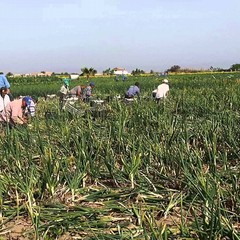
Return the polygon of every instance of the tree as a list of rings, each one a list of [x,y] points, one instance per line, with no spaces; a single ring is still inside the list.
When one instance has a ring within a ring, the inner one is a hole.
[[[109,68],[103,71],[103,75],[113,75],[114,71],[114,69],[111,69]]]
[[[146,73],[144,71],[137,68],[130,73],[133,75],[138,75]]]
[[[215,70],[214,69],[212,65],[209,69],[211,71]]]
[[[98,71],[93,68],[91,68],[90,67],[89,72],[91,76],[95,76],[95,75],[97,72]]]
[[[167,72],[178,72],[179,71],[181,67],[178,65],[174,65],[169,69],[168,68]]]
[[[87,76],[88,79],[89,77],[90,76],[95,76],[96,72],[97,74],[97,70],[95,70],[95,69],[91,67],[92,68],[89,68],[85,67],[81,69],[82,73],[81,76]]]
[[[6,78],[7,77],[13,76],[13,73],[9,72],[6,74]]]
[[[233,64],[230,68],[230,70],[235,71],[240,71],[240,64]]]

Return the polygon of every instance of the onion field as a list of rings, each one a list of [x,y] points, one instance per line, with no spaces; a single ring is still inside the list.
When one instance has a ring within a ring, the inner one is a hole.
[[[12,94],[16,97],[20,95],[34,95],[39,97],[36,116],[27,127],[18,127],[14,129],[2,128],[0,142],[0,239],[74,239],[101,240],[116,239],[127,240],[131,239],[144,240],[193,239],[208,240],[223,239],[240,239],[240,73],[220,73],[216,74],[168,75],[170,93],[167,99],[157,104],[152,98],[151,93],[161,82],[164,78],[152,76],[129,77],[125,82],[115,82],[113,77],[93,77],[89,80],[82,78],[70,81],[70,88],[80,84],[85,85],[94,80],[96,86],[93,90],[93,99],[107,99],[105,106],[106,110],[105,114],[92,115],[89,103],[78,103],[83,114],[71,114],[66,110],[60,112],[58,98],[45,101],[45,95],[59,92],[62,81],[54,77],[34,79],[28,78],[10,79]],[[115,96],[122,95],[136,81],[140,82],[141,98],[130,105]]]

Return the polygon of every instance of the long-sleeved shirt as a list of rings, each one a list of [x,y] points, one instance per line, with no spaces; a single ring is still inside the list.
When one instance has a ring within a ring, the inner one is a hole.
[[[15,124],[21,124],[25,123],[24,116],[23,117],[22,99],[19,99],[9,102],[5,108],[0,115],[0,121],[7,122]]]
[[[6,75],[0,74],[0,88],[4,87],[9,88],[10,88],[10,84],[5,76]]]
[[[60,89],[60,93],[63,93],[61,94],[66,95],[69,91],[69,90],[68,86],[64,85],[62,85]]]
[[[82,90],[81,86],[76,86],[70,90],[70,94],[73,95],[80,96],[80,95],[82,91]]]
[[[83,94],[83,98],[90,98],[88,97],[92,96],[92,87],[90,86],[88,86],[84,89]]]
[[[165,83],[160,84],[157,88],[156,95],[156,99],[165,98],[167,95],[169,91],[169,85]]]
[[[0,94],[0,113],[5,109],[7,105],[10,101],[9,95],[6,94],[3,98]]]
[[[129,97],[133,97],[140,94],[140,88],[138,86],[134,85],[135,86],[130,86],[130,87],[126,93],[127,96]]]
[[[34,117],[35,115],[36,109],[36,105],[32,99],[30,104],[31,105],[29,105],[27,110],[31,117]]]

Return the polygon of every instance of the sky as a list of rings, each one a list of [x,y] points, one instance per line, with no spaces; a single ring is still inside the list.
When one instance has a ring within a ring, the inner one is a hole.
[[[211,67],[228,68],[233,64],[240,63],[240,0],[98,0],[13,0],[1,0],[0,27],[1,32],[0,43],[0,52],[1,56],[0,71],[16,73],[27,73],[44,71],[59,72],[80,73],[83,67],[96,69],[99,73],[109,68],[121,67],[130,72],[136,68],[146,71],[164,71],[177,64],[182,68],[201,69],[207,69]]]

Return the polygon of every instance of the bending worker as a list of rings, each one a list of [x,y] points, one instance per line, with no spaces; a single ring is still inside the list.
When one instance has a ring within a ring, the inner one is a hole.
[[[155,98],[157,102],[158,102],[163,99],[164,99],[168,96],[169,92],[169,87],[167,78],[166,80],[165,78],[159,86],[158,84],[157,90],[156,88],[153,92],[153,97],[155,94]]]
[[[140,86],[138,82],[136,82],[135,85],[130,86],[128,90],[125,94],[125,98],[134,98],[136,96],[140,97],[140,89],[139,85]]]
[[[27,114],[29,110],[29,106],[31,105],[32,101],[31,97],[27,96],[21,99],[14,100],[8,103],[8,104],[5,108],[0,115],[0,122],[7,124],[11,125],[9,126],[12,127],[18,125],[20,125],[27,124],[28,118],[27,119]]]
[[[69,91],[71,92],[69,92],[71,96],[76,97],[80,97],[81,96],[83,87],[79,85],[77,86],[76,86]]]

